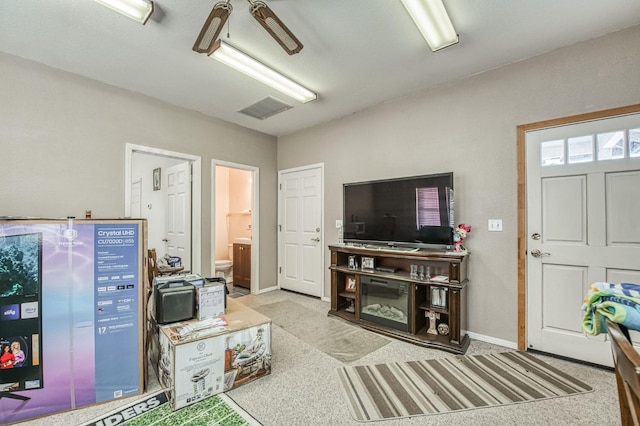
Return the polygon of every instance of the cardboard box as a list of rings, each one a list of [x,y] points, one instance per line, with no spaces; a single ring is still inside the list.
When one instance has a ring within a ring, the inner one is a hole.
[[[206,285],[197,289],[197,303],[196,301],[197,316],[198,320],[203,320],[209,318],[217,317],[225,314],[225,283],[207,283]]]
[[[216,325],[204,328],[198,327],[202,321],[192,320],[167,325],[159,327],[159,352],[157,370],[160,383],[166,390],[169,402],[174,410],[192,404],[217,393],[224,392],[267,375],[271,373],[271,320],[263,315],[232,299],[228,299],[225,317],[227,326]],[[185,328],[195,331],[183,333]],[[210,323],[210,319],[203,322]]]
[[[3,292],[0,303],[4,307],[0,325],[0,340],[4,343],[17,343],[25,356],[21,367],[0,370],[0,424],[12,424],[52,414],[142,394],[144,389],[145,368],[144,355],[144,326],[146,271],[145,263],[146,245],[146,220],[132,219],[69,220],[45,219],[5,219],[0,219],[0,250],[3,260]],[[5,280],[14,290],[5,292]]]

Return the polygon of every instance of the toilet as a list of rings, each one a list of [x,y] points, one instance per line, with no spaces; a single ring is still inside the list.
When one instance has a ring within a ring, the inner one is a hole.
[[[231,277],[230,273],[232,268],[233,262],[232,263],[233,257],[233,245],[228,243],[228,254],[229,260],[215,260],[214,264],[216,276],[224,278],[228,283],[231,281]]]

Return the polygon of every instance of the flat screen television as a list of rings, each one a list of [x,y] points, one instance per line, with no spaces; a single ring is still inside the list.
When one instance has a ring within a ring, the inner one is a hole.
[[[453,243],[454,215],[453,172],[365,182],[343,184],[343,193],[344,197],[343,236],[345,242],[377,244],[400,247],[450,249]]]
[[[11,392],[43,388],[42,353],[41,291],[42,281],[42,233],[31,233],[18,235],[0,236],[0,396],[9,396]]]

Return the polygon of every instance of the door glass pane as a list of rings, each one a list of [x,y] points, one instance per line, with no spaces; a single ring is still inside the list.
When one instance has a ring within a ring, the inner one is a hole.
[[[553,165],[564,164],[564,140],[557,140],[553,141],[541,142],[541,165],[544,166]]]
[[[640,157],[640,128],[636,129],[629,129],[629,147],[630,157]]]
[[[624,158],[624,150],[625,144],[624,131],[617,131],[615,132],[603,133],[597,135],[598,160],[606,160]]]
[[[568,163],[575,163],[588,162],[593,161],[593,152],[592,135],[584,136],[570,138],[568,140]]]

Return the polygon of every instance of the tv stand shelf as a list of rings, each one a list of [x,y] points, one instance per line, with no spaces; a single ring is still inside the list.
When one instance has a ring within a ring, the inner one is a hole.
[[[339,293],[339,296],[342,297],[349,299],[351,299],[355,300],[356,296],[355,293],[347,292],[343,292]]]
[[[399,251],[348,245],[331,245],[331,307],[329,314],[354,323],[366,329],[418,345],[440,349],[459,354],[465,354],[470,340],[466,334],[466,295],[468,254],[423,249],[411,251]],[[391,304],[398,303],[396,293],[402,295],[402,300],[406,300],[407,306],[403,308],[406,322],[397,326],[393,321],[383,320],[363,314],[366,318],[361,317],[367,298],[375,294],[374,306],[386,305],[379,296],[385,292],[396,291],[389,299]],[[410,275],[411,265],[420,266],[425,273],[423,278]],[[373,258],[374,269],[362,269],[362,258]],[[355,289],[347,290],[348,282],[355,283]],[[382,267],[393,272],[376,270],[375,267]],[[371,282],[380,283],[380,287],[371,286]],[[426,271],[430,271],[430,277],[426,276]],[[349,263],[350,258],[356,262]]]

